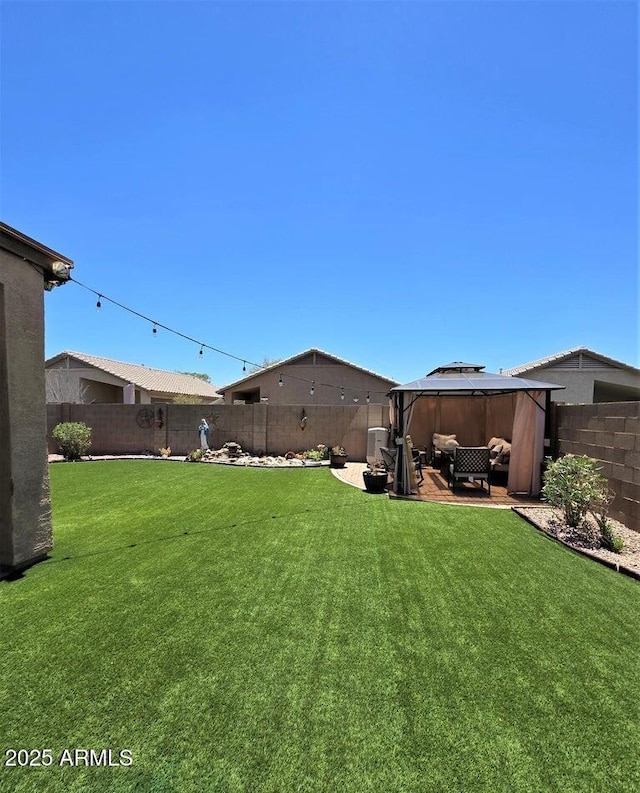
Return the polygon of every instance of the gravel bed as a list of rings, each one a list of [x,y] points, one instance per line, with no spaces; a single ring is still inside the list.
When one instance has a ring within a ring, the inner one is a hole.
[[[327,467],[331,464],[329,460],[315,461],[304,460],[296,458],[288,459],[281,456],[273,456],[259,457],[247,455],[242,455],[238,457],[229,457],[224,454],[200,459],[197,464],[207,464],[230,465],[240,467],[287,468]],[[82,462],[110,460],[141,460],[176,461],[183,462],[187,459],[184,455],[164,457],[156,455],[134,454],[130,455],[102,455],[96,456],[86,455],[81,458]],[[48,463],[64,462],[64,456],[57,454],[48,454]]]
[[[584,528],[576,529],[567,526],[560,510],[550,507],[523,507],[513,510],[542,531],[571,548],[615,568],[626,568],[631,574],[640,579],[640,532],[633,531],[618,521],[609,519],[614,533],[622,538],[624,543],[621,553],[615,553],[599,546],[599,530],[595,521],[591,516],[587,517]]]

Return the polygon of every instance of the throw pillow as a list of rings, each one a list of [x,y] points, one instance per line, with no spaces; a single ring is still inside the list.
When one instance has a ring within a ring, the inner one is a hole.
[[[449,435],[437,433],[433,433],[432,443],[436,449],[441,450],[452,447],[444,445],[448,442],[456,440],[456,434]],[[456,445],[458,445],[456,441]]]

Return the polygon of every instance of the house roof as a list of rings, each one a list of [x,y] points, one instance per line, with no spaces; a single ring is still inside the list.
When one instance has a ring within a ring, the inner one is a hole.
[[[317,353],[338,363],[342,364],[380,379],[392,385],[396,385],[397,381],[355,364],[318,348],[309,348],[297,354],[260,369],[234,382],[228,384],[217,389],[222,395],[228,390],[260,376],[266,372],[276,370],[294,362],[311,354]]]
[[[133,364],[73,351],[65,351],[45,361],[45,369],[67,356],[83,364],[96,368],[150,392],[173,394],[182,394],[201,397],[218,398],[219,394],[215,385],[207,383],[195,376]]]
[[[397,386],[390,391],[395,392],[408,392],[436,396],[462,396],[500,394],[512,393],[518,391],[541,390],[556,390],[564,388],[564,386],[500,374],[489,373],[484,371],[484,366],[459,362],[455,362],[439,367],[424,377],[406,384]]]
[[[640,373],[640,369],[623,362],[608,357],[583,346],[579,346],[546,357],[535,361],[507,369],[503,369],[503,374],[510,375],[518,375],[531,372],[540,368],[545,368],[565,361],[579,354],[585,355],[592,359],[599,361],[608,366],[625,369],[635,373]]]
[[[0,247],[21,258],[26,262],[40,269],[46,281],[53,283],[63,283],[70,279],[70,272],[74,265],[72,260],[48,247],[7,224],[0,222]]]

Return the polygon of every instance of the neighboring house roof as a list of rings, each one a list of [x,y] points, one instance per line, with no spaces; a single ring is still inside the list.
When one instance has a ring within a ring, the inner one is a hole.
[[[628,364],[608,357],[582,346],[566,350],[526,364],[503,370],[503,374],[510,375],[518,375],[532,372],[538,369],[552,367],[569,361],[575,357],[575,366],[567,366],[566,369],[575,368],[589,369],[600,368],[597,364],[603,364],[605,368],[613,367],[620,368],[636,373],[640,373],[639,369]],[[582,366],[580,366],[581,361],[578,356],[582,356]]]
[[[396,385],[398,381],[389,378],[322,350],[318,348],[310,348],[297,354],[260,369],[236,381],[221,387],[218,390],[221,394],[230,389],[238,386],[261,375],[266,372],[272,371],[294,362],[311,354],[317,353],[340,364],[342,364],[380,379],[392,385]]]
[[[195,376],[138,365],[87,354],[70,351],[65,351],[45,361],[45,368],[68,356],[83,364],[96,368],[150,392],[172,394],[182,394],[203,397],[218,398],[219,394],[215,385],[207,383]]]
[[[392,392],[412,392],[425,395],[438,396],[450,396],[504,394],[520,391],[543,390],[557,390],[566,388],[565,386],[525,379],[506,375],[485,372],[482,365],[455,362],[437,368],[424,377],[406,384],[391,389]]]

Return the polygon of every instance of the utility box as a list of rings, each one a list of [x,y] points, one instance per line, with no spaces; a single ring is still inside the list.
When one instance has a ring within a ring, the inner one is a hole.
[[[389,439],[389,430],[382,427],[368,428],[367,443],[367,450],[366,461],[371,465],[377,460],[382,460],[382,455],[380,451],[380,447],[387,447]]]

